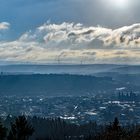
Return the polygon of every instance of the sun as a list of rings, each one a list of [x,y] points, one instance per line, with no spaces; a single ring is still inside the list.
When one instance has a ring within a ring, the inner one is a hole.
[[[128,7],[130,0],[107,0],[109,5],[111,5],[113,7],[120,8],[124,8]]]
[[[124,7],[127,6],[128,0],[116,0],[115,2],[116,6],[120,7]]]

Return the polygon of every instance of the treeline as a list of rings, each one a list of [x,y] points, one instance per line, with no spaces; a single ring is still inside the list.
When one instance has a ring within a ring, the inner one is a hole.
[[[49,119],[34,117],[28,117],[28,118],[24,116],[15,117],[15,118],[9,116],[4,120],[1,119],[0,126],[0,140],[140,140],[140,125],[134,125],[120,126],[119,121],[116,117],[113,122],[109,124],[99,125],[96,124],[96,122],[90,122],[86,124],[80,124],[80,125],[73,123],[67,122],[58,118],[56,119]]]

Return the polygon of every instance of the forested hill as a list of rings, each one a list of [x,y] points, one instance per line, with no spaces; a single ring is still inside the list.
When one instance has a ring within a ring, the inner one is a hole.
[[[65,94],[72,95],[77,95],[84,94],[89,92],[92,93],[96,93],[100,91],[112,91],[116,88],[120,86],[119,84],[112,80],[112,78],[106,77],[85,76],[81,75],[69,75],[65,74],[61,75],[57,74],[48,74],[44,75],[36,74],[34,75],[1,75],[0,78],[0,94],[3,95],[45,95],[50,95],[54,96],[59,95],[67,95]]]

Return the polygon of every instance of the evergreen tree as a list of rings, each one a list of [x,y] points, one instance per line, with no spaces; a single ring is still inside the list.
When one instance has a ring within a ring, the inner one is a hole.
[[[106,134],[107,132],[107,137],[111,140],[111,139],[116,140],[120,140],[124,138],[125,136],[125,130],[120,126],[118,118],[115,118],[113,124],[110,125],[107,129]]]
[[[117,132],[121,129],[118,118],[115,118],[113,123],[111,127],[111,131],[112,130]]]
[[[0,121],[0,140],[4,140],[6,138],[7,130],[2,124]]]
[[[11,129],[9,133],[8,140],[27,140],[29,139],[29,135],[30,136],[33,134],[34,130],[32,126],[33,125],[30,125],[25,117],[26,116],[20,116],[16,118],[15,123],[11,123]]]

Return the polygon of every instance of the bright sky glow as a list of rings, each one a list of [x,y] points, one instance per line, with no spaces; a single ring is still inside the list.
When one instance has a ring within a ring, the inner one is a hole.
[[[130,0],[108,0],[111,6],[112,5],[114,7],[120,8],[124,8],[128,7]]]

